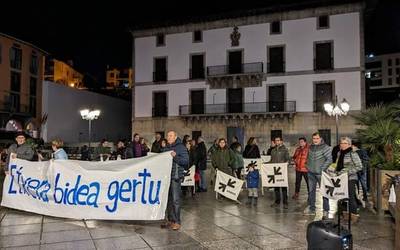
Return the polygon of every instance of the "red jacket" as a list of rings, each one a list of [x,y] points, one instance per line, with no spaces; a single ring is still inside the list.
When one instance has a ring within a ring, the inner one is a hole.
[[[296,167],[296,171],[303,172],[308,172],[307,166],[306,165],[308,154],[309,149],[309,145],[308,144],[303,148],[302,149],[299,145],[298,149],[297,147],[293,156],[293,159],[295,163]]]

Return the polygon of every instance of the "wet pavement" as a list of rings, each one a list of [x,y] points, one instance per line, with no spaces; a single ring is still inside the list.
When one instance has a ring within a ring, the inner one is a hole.
[[[307,224],[315,218],[311,216],[304,216],[302,212],[307,198],[304,183],[303,184],[299,201],[290,200],[289,209],[277,208],[270,208],[273,198],[273,191],[265,191],[264,197],[260,196],[257,207],[251,207],[228,200],[216,201],[213,188],[209,188],[209,192],[197,194],[193,199],[189,194],[183,198],[182,221],[182,227],[180,231],[174,231],[160,228],[160,222],[119,221],[73,220],[44,216],[0,207],[0,249],[151,249],[307,249],[306,236]],[[391,218],[383,215],[376,215],[367,210],[362,209],[359,223],[353,225],[352,230],[354,241],[354,249],[380,249],[388,250],[394,248],[394,233]],[[248,196],[244,189],[238,199],[244,202]],[[294,182],[292,178],[289,193],[294,190]],[[289,177],[294,177],[294,173],[291,168]]]

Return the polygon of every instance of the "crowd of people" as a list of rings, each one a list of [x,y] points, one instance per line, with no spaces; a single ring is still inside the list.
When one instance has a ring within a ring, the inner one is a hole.
[[[133,141],[128,143],[120,139],[116,144],[116,149],[112,151],[108,146],[106,140],[101,141],[100,145],[95,149],[93,160],[118,159],[125,159],[143,157],[149,152],[158,153],[170,151],[173,158],[170,187],[168,199],[166,222],[161,227],[179,230],[181,224],[180,213],[182,188],[181,183],[191,167],[195,165],[195,184],[196,192],[207,192],[207,159],[210,159],[212,168],[234,177],[246,180],[248,198],[246,205],[257,206],[258,194],[260,179],[259,167],[252,162],[244,167],[244,159],[257,159],[261,157],[260,151],[255,137],[249,138],[243,151],[237,136],[233,137],[230,146],[225,138],[216,139],[208,150],[202,137],[193,139],[186,135],[181,140],[175,131],[169,131],[164,139],[160,133],[156,133],[154,141],[150,147],[139,134],[134,134]],[[349,211],[352,221],[356,222],[359,218],[358,209],[362,203],[358,198],[358,192],[360,184],[363,192],[363,201],[367,202],[367,183],[368,155],[366,151],[362,149],[358,143],[354,143],[349,137],[340,138],[340,143],[333,149],[323,141],[319,133],[313,133],[311,143],[308,143],[306,137],[299,138],[297,147],[291,157],[288,148],[284,145],[282,136],[278,136],[273,139],[266,153],[270,157],[270,163],[287,163],[295,166],[296,177],[295,186],[295,191],[292,197],[293,201],[299,199],[302,178],[306,183],[308,196],[306,209],[304,211],[304,215],[316,215],[316,195],[317,185],[321,185],[321,176],[323,172],[333,175],[348,173],[349,187]],[[16,142],[7,149],[6,172],[10,158],[18,158],[32,161],[35,152],[26,142],[26,135],[20,131],[15,138]],[[282,201],[283,209],[288,209],[288,191],[287,187],[274,188],[275,199],[270,207],[279,208]],[[63,148],[63,142],[57,139],[51,142],[54,160],[68,159],[68,155]],[[88,147],[82,147],[81,152],[81,160],[92,160]],[[327,198],[323,198],[323,216],[329,219],[329,202]],[[243,167],[249,170],[244,172]],[[218,200],[224,197],[218,196]]]

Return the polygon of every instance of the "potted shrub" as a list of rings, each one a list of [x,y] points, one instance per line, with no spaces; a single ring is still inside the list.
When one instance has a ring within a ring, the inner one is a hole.
[[[363,144],[371,153],[370,158],[370,181],[371,185],[370,192],[371,192],[375,208],[379,211],[382,210],[388,210],[388,201],[390,185],[390,179],[386,174],[392,175],[400,174],[400,103],[394,103],[387,105],[376,105],[364,110],[359,114],[354,116],[358,124],[362,127],[357,130],[357,136]]]

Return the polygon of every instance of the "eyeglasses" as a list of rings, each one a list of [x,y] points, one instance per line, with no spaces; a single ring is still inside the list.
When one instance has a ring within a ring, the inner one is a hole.
[[[344,142],[339,143],[342,144],[348,144],[350,143]]]

